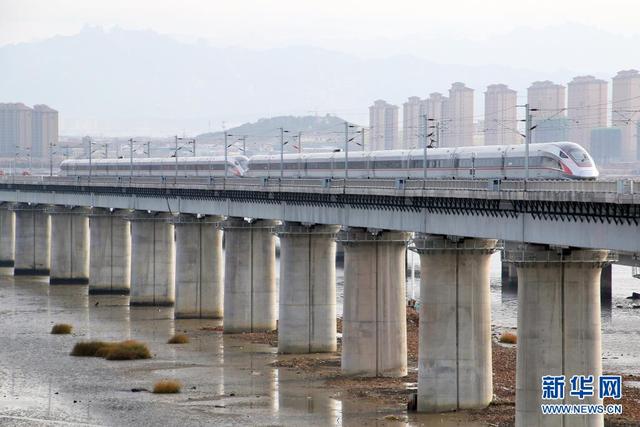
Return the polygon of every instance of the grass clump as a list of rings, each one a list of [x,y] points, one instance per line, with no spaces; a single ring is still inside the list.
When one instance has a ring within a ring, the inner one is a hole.
[[[82,341],[75,344],[72,350],[71,355],[81,357],[104,357],[97,354],[103,347],[110,345],[111,344],[106,342],[100,341]]]
[[[512,344],[516,344],[517,342],[517,337],[514,333],[508,332],[504,332],[499,338],[499,342],[501,343]]]
[[[105,360],[130,360],[147,359],[151,358],[151,354],[146,344],[133,340],[117,343],[105,351]]]
[[[133,340],[126,340],[128,341],[116,342],[92,341],[76,343],[71,353],[73,356],[96,357],[104,358],[107,360],[130,360],[147,359],[151,358],[151,354],[146,344]]]
[[[187,335],[181,334],[177,334],[173,336],[168,340],[168,344],[184,344],[189,343],[189,338]]]
[[[51,334],[69,334],[72,332],[73,326],[69,324],[65,324],[61,323],[62,324],[54,324],[51,330]]]
[[[164,379],[159,381],[154,384],[153,393],[158,394],[165,394],[178,393],[181,391],[182,385],[179,381],[175,380]]]

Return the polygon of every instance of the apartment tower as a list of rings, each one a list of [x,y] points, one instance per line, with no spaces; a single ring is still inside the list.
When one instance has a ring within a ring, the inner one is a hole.
[[[376,100],[373,105],[369,107],[370,121],[370,150],[384,150],[400,148],[399,143],[398,114],[398,107],[390,104],[383,100]]]
[[[485,116],[484,125],[485,145],[508,145],[522,143],[522,138],[518,130],[517,111],[517,91],[510,89],[507,85],[501,84],[488,85],[485,95]]]
[[[569,140],[579,144],[589,151],[590,148],[590,139],[591,131],[596,128],[602,128],[607,126],[608,84],[605,80],[597,79],[593,76],[577,76],[568,85],[568,107],[567,114],[569,130]]]
[[[621,160],[626,161],[634,161],[640,159],[638,147],[639,139],[638,130],[640,122],[640,73],[636,70],[622,70],[612,80],[612,126],[621,129]]]
[[[452,84],[446,104],[446,108],[443,112],[444,119],[442,125],[442,141],[440,146],[449,147],[469,146],[473,144],[474,125],[473,127],[474,101],[474,90],[465,86],[465,83],[457,82]]]

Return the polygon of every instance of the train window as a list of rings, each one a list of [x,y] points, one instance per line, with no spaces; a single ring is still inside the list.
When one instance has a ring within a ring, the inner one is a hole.
[[[562,170],[562,168],[559,161],[556,159],[549,157],[546,156],[542,158],[542,166],[546,168],[548,168]]]
[[[358,169],[366,169],[366,161],[349,161],[349,168]]]
[[[343,161],[336,161],[335,163],[334,161],[333,168],[336,169],[344,169],[345,167],[345,162]]]
[[[374,169],[398,169],[402,168],[402,161],[400,160],[387,160],[383,161],[379,160],[373,161],[374,165]]]
[[[561,150],[559,154],[561,158],[563,158],[567,159],[569,157],[562,151]]]
[[[307,168],[310,169],[330,169],[329,162],[310,162],[308,163],[307,164]]]
[[[464,168],[471,168],[472,166],[472,160],[470,159],[460,159],[459,162],[459,167]],[[478,165],[476,162],[476,166],[478,166]]]
[[[585,166],[587,167],[592,166],[591,162],[585,151],[581,149],[576,148],[569,150],[569,156],[580,166]]]

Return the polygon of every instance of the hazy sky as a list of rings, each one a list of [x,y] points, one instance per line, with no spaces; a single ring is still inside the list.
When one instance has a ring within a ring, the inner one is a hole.
[[[297,0],[185,0],[176,1],[155,0],[0,0],[0,45],[45,38],[58,34],[72,34],[78,32],[85,24],[107,26],[117,25],[133,29],[152,29],[159,32],[188,37],[201,37],[220,45],[262,48],[296,44],[312,45],[335,49],[352,50],[362,47],[359,42],[374,40],[400,40],[417,37],[425,39],[436,37],[480,39],[493,35],[506,33],[522,26],[537,28],[562,24],[567,22],[586,25],[623,35],[639,34],[637,19],[640,12],[640,3],[636,0],[485,0],[450,0],[446,1],[422,0],[325,0],[319,1]]]

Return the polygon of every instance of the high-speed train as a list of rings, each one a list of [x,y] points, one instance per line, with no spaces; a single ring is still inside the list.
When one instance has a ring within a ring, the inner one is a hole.
[[[65,176],[123,176],[175,176],[177,166],[178,176],[202,176],[225,177],[225,167],[224,156],[216,156],[202,157],[179,157],[177,163],[175,158],[144,158],[94,159],[90,163],[88,159],[65,160],[60,164],[61,174]],[[242,156],[228,156],[227,163],[227,176],[241,176],[245,173],[249,158]]]
[[[426,164],[428,178],[486,178],[523,179],[525,175],[525,145],[511,145],[507,146],[482,146],[427,149]],[[284,154],[281,159],[281,154],[229,157],[227,167],[229,176],[307,178],[339,178],[345,176],[345,151],[326,153],[300,154]],[[568,142],[530,144],[529,177],[537,179],[596,179],[599,173],[591,156],[580,145]],[[348,156],[348,177],[353,178],[423,178],[425,163],[424,149],[410,150],[395,150],[364,152],[350,152]],[[186,157],[178,160],[178,176],[224,176],[224,157]],[[172,176],[175,172],[175,159],[165,158],[161,159],[134,159],[133,175],[138,176]],[[93,160],[91,173],[96,176],[105,175],[127,176],[132,172],[129,159],[108,160]],[[89,175],[88,160],[65,160],[61,166],[63,175]]]

